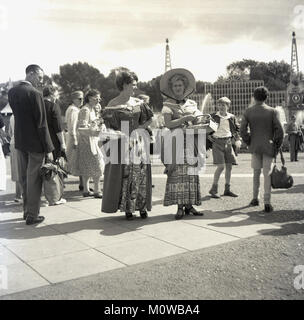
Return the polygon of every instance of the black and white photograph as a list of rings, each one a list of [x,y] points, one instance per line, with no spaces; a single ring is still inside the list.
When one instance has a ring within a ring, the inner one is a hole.
[[[100,318],[136,318],[180,316],[201,317],[204,313],[202,302],[230,300],[304,300],[304,1],[297,0],[106,0],[0,0],[0,300],[100,300]]]

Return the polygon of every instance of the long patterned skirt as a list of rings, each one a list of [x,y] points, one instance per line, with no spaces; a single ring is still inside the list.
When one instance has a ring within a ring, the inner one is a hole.
[[[97,140],[95,137],[91,137],[84,135],[79,135],[78,147],[79,167],[79,172],[81,176],[93,177],[98,177],[102,176],[104,167],[104,163],[101,151],[99,149]],[[92,153],[95,148],[96,153]]]
[[[73,147],[73,141],[74,141],[72,137],[68,132],[66,135],[66,153],[68,164],[68,171],[71,175],[78,176],[80,175],[79,164],[79,153],[78,146],[75,150]]]
[[[164,200],[164,206],[176,205],[201,205],[201,197],[200,186],[199,175],[189,175],[188,169],[191,167],[187,164],[182,164],[180,165],[176,165],[167,179],[165,195]]]
[[[124,165],[123,170],[122,187],[121,192],[121,196],[119,205],[119,209],[124,212],[131,212],[133,213],[137,210],[145,210],[149,206],[147,203],[147,164],[136,164]]]
[[[187,162],[187,154],[191,154],[186,144],[186,139],[184,139],[184,164],[178,164],[173,160],[179,158],[179,155],[175,146],[176,141],[173,139],[172,146],[172,158],[174,163],[170,165],[166,165],[166,172],[168,176],[166,186],[164,201],[164,206],[177,205],[201,205],[201,197],[199,176],[198,174],[199,170],[197,171],[197,165],[189,165]],[[197,172],[197,174],[192,173]]]

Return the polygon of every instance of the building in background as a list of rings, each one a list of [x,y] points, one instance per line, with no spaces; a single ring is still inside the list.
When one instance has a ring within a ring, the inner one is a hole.
[[[229,111],[237,116],[241,116],[245,110],[251,102],[251,98],[254,91],[257,87],[264,85],[264,81],[260,80],[256,81],[230,81],[219,83],[209,84],[205,84],[205,92],[210,93],[214,101],[216,101],[220,98],[224,96],[228,97],[231,101],[231,106]]]
[[[286,106],[287,94],[286,90],[281,90],[283,91],[271,91],[269,92],[269,96],[266,103],[270,106],[274,107],[281,106],[285,108]]]
[[[206,96],[208,93],[212,96],[210,97],[205,105],[203,112],[206,113],[210,113],[215,112],[216,108],[215,104],[218,99],[224,96],[228,97],[231,101],[231,105],[230,112],[234,114],[239,117],[242,115],[245,110],[251,103],[252,96],[255,89],[260,86],[264,86],[264,80],[259,80],[255,81],[230,81],[211,84],[205,84],[205,94],[194,94],[189,97],[196,101],[201,110]],[[284,104],[287,98],[286,91],[274,91],[270,92],[267,104],[273,107],[285,105]]]

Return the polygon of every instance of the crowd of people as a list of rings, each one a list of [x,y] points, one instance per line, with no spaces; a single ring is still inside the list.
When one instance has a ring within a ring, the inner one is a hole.
[[[93,88],[84,94],[81,90],[71,92],[71,103],[65,113],[65,124],[62,123],[61,111],[56,102],[58,91],[50,85],[42,88],[44,73],[39,65],[31,65],[26,68],[26,78],[8,92],[9,103],[13,111],[10,123],[12,180],[16,182],[16,202],[23,201],[23,216],[28,225],[39,223],[45,219],[40,214],[42,187],[42,178],[39,170],[45,163],[57,161],[62,157],[66,158],[68,174],[79,177],[79,189],[86,198],[92,197],[102,199],[101,211],[107,213],[124,212],[127,220],[133,220],[135,211],[139,211],[141,218],[145,219],[152,208],[152,182],[151,165],[149,161],[151,144],[157,143],[150,127],[154,115],[149,105],[149,97],[145,95],[135,96],[138,78],[135,73],[125,70],[120,71],[115,78],[119,94],[102,109],[100,105],[101,93]],[[231,190],[230,180],[233,166],[237,164],[237,153],[241,146],[241,139],[247,144],[252,155],[253,183],[253,195],[250,205],[255,206],[259,205],[260,174],[263,168],[264,180],[264,212],[274,211],[271,202],[271,164],[283,142],[284,132],[277,111],[266,104],[268,90],[264,87],[259,87],[253,92],[254,104],[245,111],[240,125],[234,115],[228,112],[231,102],[226,96],[217,101],[218,112],[211,114],[211,120],[217,125],[217,130],[212,130],[207,134],[206,147],[212,149],[213,161],[216,166],[212,185],[209,192],[212,198],[220,198],[218,184],[221,173],[225,170],[225,180],[224,195],[234,198],[239,196]],[[195,79],[190,71],[183,69],[172,69],[163,75],[160,82],[160,91],[164,98],[162,114],[166,131],[172,133],[182,130],[183,153],[178,152],[178,138],[174,138],[170,147],[171,159],[168,163],[161,154],[167,176],[163,206],[177,205],[176,219],[182,219],[184,215],[204,216],[194,206],[201,206],[201,198],[199,171],[191,170],[203,167],[204,161],[197,133],[194,134],[193,144],[189,146],[185,130],[195,124],[199,125],[199,112],[196,102],[187,97],[195,91]],[[286,128],[290,138],[291,161],[297,161],[299,129],[294,121]],[[195,164],[188,157],[191,147],[198,160]],[[136,148],[137,161],[125,161]],[[66,199],[62,198],[52,205],[64,204]],[[147,132],[147,144],[140,132]],[[117,149],[116,159],[112,153],[113,149],[109,145]],[[158,139],[164,151],[164,139]],[[93,189],[89,188],[91,180],[94,185]],[[0,118],[0,131],[3,126]],[[103,188],[100,187],[103,176]]]

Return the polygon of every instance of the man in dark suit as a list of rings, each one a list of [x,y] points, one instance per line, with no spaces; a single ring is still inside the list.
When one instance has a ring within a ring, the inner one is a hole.
[[[247,109],[244,114],[241,123],[240,133],[243,140],[249,147],[249,150],[252,154],[252,160],[251,164],[254,173],[253,182],[253,198],[250,205],[255,206],[259,205],[258,195],[259,195],[260,178],[261,170],[263,167],[264,183],[264,212],[270,212],[274,210],[270,202],[271,194],[271,178],[270,176],[273,159],[283,142],[284,132],[282,125],[279,119],[279,115],[276,109],[269,107],[265,102],[269,94],[267,88],[263,87],[259,87],[255,89],[253,96],[255,101],[255,104]],[[250,132],[247,130],[249,126]]]
[[[44,73],[42,69],[37,65],[29,65],[26,69],[26,79],[9,91],[8,96],[9,102],[14,114],[15,120],[15,148],[17,149],[18,159],[19,173],[21,177],[21,183],[23,187],[23,196],[24,218],[28,225],[42,222],[45,217],[39,216],[40,210],[40,201],[42,189],[42,179],[40,175],[40,169],[46,158],[52,159],[52,152],[54,148],[50,136],[47,124],[45,106],[41,92],[36,89],[42,86]]]

